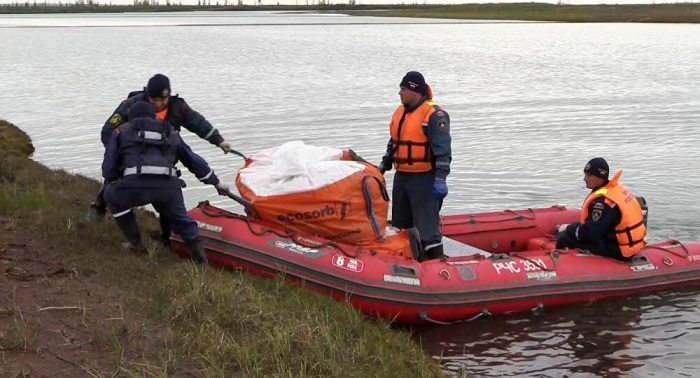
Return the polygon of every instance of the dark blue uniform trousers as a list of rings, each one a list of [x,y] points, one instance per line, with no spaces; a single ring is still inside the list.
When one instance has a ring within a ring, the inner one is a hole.
[[[392,208],[392,224],[396,227],[404,229],[414,227],[418,229],[423,247],[436,243],[440,243],[442,238],[439,225],[440,221],[439,213],[442,201],[437,199],[432,192],[435,178],[435,173],[431,171],[423,173],[396,172],[393,183],[392,196],[393,203]]]
[[[105,198],[110,211],[115,218],[132,214],[129,210],[132,208],[152,204],[156,211],[160,214],[161,220],[165,220],[173,231],[177,234],[181,236],[186,243],[194,242],[199,239],[199,229],[197,224],[187,213],[181,188],[146,188],[125,186],[117,182],[109,185],[105,191]]]
[[[101,213],[100,217],[102,217],[106,211],[107,205],[105,198],[105,191],[109,183],[105,180],[102,187],[99,192],[95,200],[94,205],[99,214]],[[169,245],[169,239],[171,234],[171,230],[169,225],[162,212],[160,217],[161,235],[161,240],[165,246]]]
[[[602,242],[602,241],[594,244],[590,244],[579,241],[566,232],[559,232],[556,237],[556,249],[571,248],[575,248],[585,250],[587,250],[593,254],[601,256],[608,257],[619,260],[624,260],[618,245],[609,245]]]

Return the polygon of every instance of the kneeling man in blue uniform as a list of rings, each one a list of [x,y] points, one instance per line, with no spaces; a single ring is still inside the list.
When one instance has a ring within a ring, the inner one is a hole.
[[[207,259],[200,239],[198,225],[187,213],[181,189],[184,183],[179,178],[179,170],[175,168],[177,161],[182,162],[202,183],[214,185],[221,195],[228,193],[230,187],[218,179],[205,160],[193,152],[171,125],[166,121],[157,120],[153,106],[146,102],[137,102],[129,108],[129,122],[120,126],[112,135],[107,145],[102,166],[103,177],[110,183],[106,189],[105,194],[107,205],[116,222],[128,240],[131,247],[139,251],[145,250],[141,237],[138,224],[131,208],[152,204],[161,217],[167,221],[174,232],[180,235],[188,247],[192,260],[206,264]]]

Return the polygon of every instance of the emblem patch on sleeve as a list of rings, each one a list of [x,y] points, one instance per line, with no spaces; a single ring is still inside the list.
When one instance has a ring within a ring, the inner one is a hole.
[[[600,220],[602,216],[602,210],[598,209],[594,209],[591,214],[592,219],[594,222]]]
[[[439,119],[437,123],[438,130],[443,133],[448,131],[449,127],[448,121],[447,120],[443,118],[444,119]]]
[[[122,118],[120,114],[118,113],[116,113],[110,118],[109,123],[114,126],[116,126],[115,127],[120,125],[122,120]]]

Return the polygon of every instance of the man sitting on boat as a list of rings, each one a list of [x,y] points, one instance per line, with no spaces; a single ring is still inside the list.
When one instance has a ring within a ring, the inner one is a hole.
[[[556,248],[576,248],[589,251],[594,254],[621,260],[631,257],[645,246],[646,228],[642,208],[637,198],[626,188],[618,182],[622,172],[621,170],[616,173],[612,180],[609,180],[609,166],[605,159],[599,157],[589,161],[584,168],[584,180],[587,188],[592,190],[585,200],[582,209],[580,222],[557,226]]]

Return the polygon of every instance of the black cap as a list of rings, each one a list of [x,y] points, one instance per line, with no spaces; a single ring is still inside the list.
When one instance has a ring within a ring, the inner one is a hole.
[[[166,98],[170,96],[171,91],[169,79],[165,75],[157,74],[149,79],[146,89],[148,96],[152,98]]]
[[[153,107],[150,103],[143,101],[138,101],[129,107],[128,112],[128,116],[131,121],[138,118],[146,118],[155,119],[155,111]]]
[[[414,71],[409,71],[403,78],[400,84],[401,87],[404,87],[410,90],[418,93],[424,95],[426,94],[426,84],[425,80],[423,76],[420,72]]]
[[[584,172],[599,178],[603,179],[608,180],[609,174],[609,168],[608,164],[605,159],[601,157],[597,157],[590,160],[586,165],[584,169]]]

